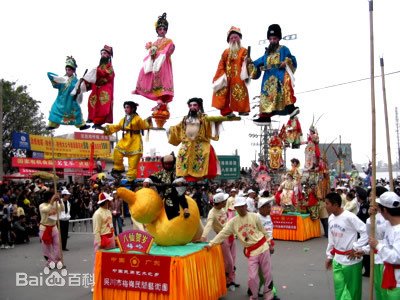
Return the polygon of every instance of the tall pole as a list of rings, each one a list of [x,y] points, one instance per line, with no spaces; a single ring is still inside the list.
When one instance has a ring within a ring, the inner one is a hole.
[[[341,187],[342,183],[342,150],[341,139],[341,135],[339,135],[339,152],[338,150],[339,154],[339,184]]]
[[[381,73],[382,81],[382,85],[383,99],[384,105],[385,123],[386,133],[387,151],[388,157],[388,164],[389,178],[390,190],[394,192],[394,187],[392,170],[391,149],[390,142],[389,129],[389,125],[387,107],[386,93],[385,82],[384,64],[384,60],[382,56],[380,59]]]
[[[52,157],[53,177],[54,191],[55,195],[57,192],[56,173],[55,162],[54,143],[54,134],[52,130],[51,132],[51,139]],[[60,205],[60,204],[57,200],[56,204],[57,224],[58,229],[59,249],[59,256],[62,263],[64,266],[63,254],[61,245],[62,245],[61,233],[60,222],[59,218],[58,205]]]
[[[3,181],[4,170],[3,163],[3,80],[0,80],[0,117],[2,121],[0,124],[0,150],[1,148],[0,155],[0,181]]]
[[[371,72],[370,76],[371,92],[371,105],[372,127],[372,167],[371,190],[371,198],[370,200],[371,206],[375,206],[376,190],[376,117],[375,104],[374,67],[374,45],[373,22],[373,1],[371,0],[369,2],[370,35],[370,64]],[[370,278],[369,299],[373,300],[374,294],[374,250],[371,246],[370,255]],[[370,217],[371,225],[370,236],[375,238],[375,216],[373,213]]]

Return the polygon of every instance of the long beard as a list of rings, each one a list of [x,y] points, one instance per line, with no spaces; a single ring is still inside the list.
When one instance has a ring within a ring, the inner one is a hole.
[[[189,111],[188,116],[194,118],[198,118],[198,111],[190,110]]]
[[[108,64],[111,60],[111,58],[110,57],[106,58],[108,57],[101,57],[100,60],[99,65],[101,65]]]
[[[230,42],[229,45],[230,52],[234,52],[235,53],[241,48],[241,44],[239,40],[238,42]]]
[[[270,43],[267,49],[268,51],[268,53],[272,53],[276,52],[277,48],[278,50],[279,44],[280,43]]]

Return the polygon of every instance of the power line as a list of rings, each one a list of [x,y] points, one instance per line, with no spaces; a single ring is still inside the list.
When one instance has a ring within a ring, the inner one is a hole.
[[[318,91],[321,90],[335,87],[345,85],[359,82],[367,80],[370,80],[370,77],[366,77],[368,78],[357,79],[359,80],[354,80],[336,84],[331,85],[323,87],[300,92],[296,92],[296,94],[301,94]],[[387,73],[384,75],[394,75],[392,74],[400,73],[400,69],[399,71],[389,72],[391,73]],[[373,78],[378,78],[382,76],[383,75],[377,75]]]
[[[345,82],[336,84],[329,85],[324,87],[317,88],[299,92],[295,92],[296,95],[314,92],[321,90],[337,87],[339,86],[351,84],[367,80],[370,80],[370,76],[365,78],[359,79]],[[392,72],[388,73],[385,73],[385,76],[388,76],[400,73],[400,70]],[[250,104],[258,103],[259,101],[254,98],[250,100]],[[204,112],[206,113],[215,112],[213,111],[218,111],[218,109],[213,109],[213,108],[206,111]],[[175,117],[169,119],[175,119],[181,118],[184,116],[179,116]],[[382,76],[383,75],[377,75],[373,78],[378,78]],[[251,120],[251,118],[243,118],[242,116],[242,120],[245,119]]]

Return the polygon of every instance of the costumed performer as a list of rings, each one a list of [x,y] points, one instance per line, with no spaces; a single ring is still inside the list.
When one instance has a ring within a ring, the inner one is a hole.
[[[234,115],[233,112],[237,112],[241,115],[248,115],[250,111],[249,97],[247,87],[245,81],[248,77],[246,61],[247,55],[247,49],[241,46],[241,42],[242,36],[240,28],[232,26],[229,30],[227,36],[227,41],[229,44],[229,48],[224,50],[220,59],[216,73],[213,79],[213,89],[212,106],[220,110],[221,116]]]
[[[251,79],[258,79],[264,70],[264,74],[262,80],[260,98],[260,103],[259,107],[260,111],[258,118],[252,120],[259,125],[264,125],[271,122],[271,117],[275,115],[289,115],[292,117],[299,113],[299,108],[295,106],[296,100],[293,88],[294,82],[294,78],[293,74],[297,67],[297,62],[295,57],[286,46],[278,44],[282,38],[281,27],[277,24],[273,24],[268,27],[267,37],[270,43],[262,57],[253,62],[249,58],[249,63],[248,68]]]
[[[317,130],[314,125],[311,125],[309,129],[309,133],[307,137],[307,145],[305,149],[305,160],[304,169],[307,171],[317,171],[319,166],[319,162],[321,154],[320,153],[319,142],[319,138]]]
[[[53,87],[54,88],[58,89],[58,94],[56,99],[51,108],[49,118],[49,122],[46,128],[48,130],[52,130],[58,128],[60,124],[67,125],[74,125],[81,130],[85,130],[91,127],[87,125],[83,119],[80,105],[72,93],[78,81],[76,74],[76,68],[78,67],[75,59],[71,56],[67,56],[65,67],[66,74],[62,76],[49,72],[47,74]]]
[[[250,299],[258,299],[259,279],[258,273],[260,269],[265,281],[263,292],[264,299],[271,300],[273,299],[271,265],[271,260],[268,241],[270,237],[265,229],[262,225],[260,219],[256,213],[252,213],[247,211],[246,199],[241,196],[236,197],[234,205],[238,215],[231,219],[215,237],[209,243],[208,247],[221,243],[233,234],[238,236],[237,237],[244,248],[244,253],[248,260],[248,285],[251,291],[252,295]]]
[[[278,201],[285,212],[290,211],[294,211],[296,210],[295,205],[296,207],[297,203],[295,196],[295,191],[294,191],[296,183],[293,179],[292,175],[289,171],[286,175],[285,179],[281,184],[278,189],[277,193],[275,197],[279,197],[279,201]]]
[[[90,84],[87,88],[92,90],[88,100],[88,122],[94,122],[93,128],[98,129],[103,123],[112,123],[113,121],[114,84],[115,75],[112,63],[113,49],[111,46],[105,45],[101,50],[101,58],[98,66],[83,77],[86,82]]]
[[[328,239],[328,243],[326,251],[327,258],[325,264],[327,269],[333,268],[333,276],[335,295],[335,300],[344,299],[361,300],[362,288],[362,258],[356,257],[357,251],[361,251],[363,246],[367,244],[368,240],[368,236],[366,233],[366,226],[356,215],[341,208],[341,204],[342,200],[339,194],[333,192],[326,195],[326,209],[330,215],[328,221],[329,226]]]
[[[225,192],[221,192],[214,195],[213,200],[213,208],[209,212],[207,218],[206,224],[203,231],[200,241],[204,242],[207,241],[207,237],[212,228],[217,235],[221,231],[226,224],[228,220],[228,216],[225,208],[229,195],[224,193]],[[235,238],[233,234],[223,241],[221,245],[224,261],[227,286],[231,291],[235,291],[235,288],[241,286],[235,282],[235,273],[236,251],[236,247]]]
[[[160,196],[164,201],[164,206],[168,221],[180,215],[180,205],[183,209],[184,213],[184,218],[188,218],[190,215],[188,207],[188,203],[185,194],[186,188],[182,185],[186,184],[183,178],[177,178],[175,170],[175,165],[176,159],[173,152],[172,154],[161,157],[161,162],[163,169],[153,174],[149,177],[156,186],[158,192]]]
[[[288,121],[285,127],[286,131],[286,141],[285,139],[286,144],[290,144],[292,149],[299,149],[302,142],[302,135],[303,135],[300,122],[297,116],[292,116]]]
[[[207,116],[204,112],[202,98],[191,98],[187,103],[189,107],[189,112],[179,124],[170,127],[168,133],[169,143],[175,146],[181,145],[177,156],[176,169],[176,176],[180,177],[184,176],[187,181],[195,181],[207,178],[213,178],[220,174],[220,169],[219,162],[213,147],[210,145],[210,140],[219,140],[219,125],[224,121],[236,121],[241,119],[239,117]],[[215,127],[215,132],[213,132],[213,127]]]
[[[283,142],[281,138],[278,134],[279,133],[275,131],[272,136],[268,142],[269,146],[268,148],[269,160],[269,166],[270,168],[275,170],[280,169],[283,165],[284,162],[282,157],[283,147]]]
[[[113,154],[114,166],[111,173],[114,177],[119,178],[124,171],[125,173],[125,168],[123,164],[123,158],[128,156],[128,171],[126,175],[128,182],[133,182],[137,176],[137,166],[143,154],[143,146],[141,134],[141,131],[151,127],[151,116],[144,121],[137,113],[137,108],[138,104],[132,101],[126,101],[123,105],[125,112],[125,117],[121,119],[118,124],[108,125],[99,128],[104,130],[104,135],[109,135],[122,130],[122,139],[119,140]]]
[[[171,57],[175,49],[175,45],[171,39],[165,37],[168,30],[168,23],[165,12],[158,19],[155,24],[155,29],[158,37],[155,42],[148,42],[145,47],[150,53],[145,57],[143,66],[140,71],[135,90],[131,93],[140,95],[154,101],[157,101],[157,105],[153,109],[153,118],[166,121],[169,117],[169,114],[167,104],[173,100],[174,94],[173,77]],[[163,124],[157,124],[160,129]]]
[[[47,262],[45,266],[50,266],[50,263],[57,264],[57,268],[60,270],[63,264],[61,260],[61,252],[60,245],[59,232],[57,226],[57,214],[59,214],[65,209],[62,200],[61,202],[58,194],[54,194],[50,191],[46,191],[43,195],[44,202],[39,205],[40,218],[39,235],[41,242],[42,249],[43,255]]]

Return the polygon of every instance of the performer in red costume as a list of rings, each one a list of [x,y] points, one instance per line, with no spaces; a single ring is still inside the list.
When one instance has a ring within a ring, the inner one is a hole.
[[[105,123],[113,123],[113,101],[114,81],[115,73],[112,65],[113,49],[111,46],[105,45],[101,51],[101,56],[99,66],[89,74],[83,78],[92,85],[89,87],[92,91],[89,97],[88,104],[88,122],[94,122],[93,128],[98,128]]]

